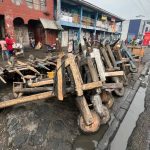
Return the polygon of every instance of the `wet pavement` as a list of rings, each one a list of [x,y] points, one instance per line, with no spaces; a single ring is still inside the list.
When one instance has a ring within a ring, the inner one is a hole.
[[[136,126],[133,131],[128,141],[127,150],[150,150],[150,81],[149,83],[149,85],[148,83],[144,104],[144,108],[145,108],[143,113],[141,114],[136,123]],[[143,61],[146,62],[150,61],[150,55],[149,51],[146,51],[146,54]],[[150,80],[150,78],[149,76],[148,80],[149,82]]]
[[[18,106],[12,107],[7,109],[1,110],[0,117],[0,147],[4,150],[10,149],[11,150],[21,149],[22,150],[52,150],[50,149],[57,150],[68,150],[72,149],[77,150],[91,150],[96,148],[99,142],[103,137],[106,131],[109,127],[112,120],[107,124],[101,127],[98,133],[91,135],[83,135],[79,130],[77,124],[77,117],[79,113],[75,103],[75,99],[72,97],[68,97],[64,102],[60,102],[54,99],[50,100],[46,100],[41,102],[36,102]],[[112,119],[113,119],[122,103],[124,102],[134,85],[137,79],[139,74],[132,74],[129,78],[129,83],[130,83],[128,87],[126,87],[126,92],[124,98],[119,98],[115,97],[115,102],[111,112]],[[1,92],[0,95],[0,99],[1,101],[9,99],[13,97],[10,86],[0,85]],[[143,67],[141,65],[139,73]],[[41,52],[38,52],[38,56]]]
[[[116,149],[122,150],[126,150],[127,144],[128,144],[128,140],[133,130],[136,126],[136,121],[138,120],[139,116],[144,110],[144,100],[146,92],[146,88],[144,88],[140,87],[135,96],[135,98],[134,98],[132,103],[125,117],[118,130],[116,135],[111,143],[110,148],[110,150],[118,150]]]

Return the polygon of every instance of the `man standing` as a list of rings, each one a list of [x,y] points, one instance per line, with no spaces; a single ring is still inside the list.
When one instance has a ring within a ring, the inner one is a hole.
[[[0,39],[0,43],[2,52],[2,57],[4,61],[5,59],[5,55],[8,61],[9,58],[9,51],[7,49],[6,42],[3,38],[1,41]]]
[[[35,39],[32,37],[30,40],[31,47],[34,49],[35,47]]]
[[[6,34],[5,42],[6,40],[7,49],[9,52],[9,57],[13,55],[13,45],[14,41],[13,40],[10,36],[9,33],[7,36]]]

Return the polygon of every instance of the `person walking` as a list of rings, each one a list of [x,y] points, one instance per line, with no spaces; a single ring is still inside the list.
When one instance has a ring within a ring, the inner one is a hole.
[[[6,60],[8,61],[9,57],[9,51],[7,49],[6,41],[3,39],[1,39],[0,42],[2,53],[2,57],[3,61]],[[5,58],[6,58],[6,59],[5,60]]]
[[[32,37],[30,40],[31,47],[34,49],[35,47],[35,39]]]
[[[9,52],[9,59],[13,54],[13,45],[14,41],[9,34],[7,34],[5,39],[7,47],[7,49]]]

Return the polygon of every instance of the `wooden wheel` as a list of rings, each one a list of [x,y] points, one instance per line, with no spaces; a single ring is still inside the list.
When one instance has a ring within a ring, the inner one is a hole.
[[[120,97],[124,96],[125,88],[123,87],[120,89],[115,89],[114,91],[116,95]]]
[[[109,111],[107,107],[103,106],[103,115],[101,117],[101,124],[106,124],[110,119],[110,115]]]
[[[110,99],[105,105],[108,109],[112,108],[112,107],[114,103],[114,98],[112,99]]]
[[[123,87],[119,89],[115,89],[114,92],[117,96],[121,97],[124,96],[125,90],[124,85]],[[118,82],[122,83],[122,80],[120,78],[116,77],[113,78],[113,79],[115,83],[120,83]]]
[[[131,73],[137,73],[138,71],[138,69],[136,68],[134,68],[130,65],[129,69]]]
[[[78,123],[80,130],[84,133],[88,134],[97,132],[99,129],[101,121],[99,116],[95,111],[91,111],[91,113],[93,117],[93,123],[90,125],[86,125],[82,116],[83,115],[79,115],[78,119]]]
[[[107,108],[111,108],[112,107],[114,102],[114,98],[111,93],[107,91],[103,91],[100,95],[103,103]]]

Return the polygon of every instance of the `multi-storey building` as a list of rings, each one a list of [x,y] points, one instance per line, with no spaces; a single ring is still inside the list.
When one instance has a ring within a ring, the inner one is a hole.
[[[53,44],[58,36],[63,39],[62,42],[62,46],[67,47],[70,39],[76,39],[77,42],[80,41],[82,42],[83,36],[89,37],[95,35],[96,38],[105,37],[110,37],[110,35],[116,35],[120,34],[121,22],[124,20],[119,17],[106,11],[83,0],[0,0],[0,38],[4,37],[6,32],[7,33],[11,34],[16,40],[24,45],[29,45],[29,41],[30,37],[35,37],[36,43],[39,42]]]
[[[8,33],[12,35],[16,40],[17,41],[22,43],[25,45],[29,45],[29,39],[30,37],[34,37],[36,41],[36,42],[40,41],[43,43],[55,43],[55,42],[57,35],[57,27],[54,20],[53,7],[54,9],[54,1],[52,0],[0,0],[0,38],[5,36],[5,33]]]
[[[96,38],[100,38],[105,37],[110,38],[113,36],[120,35],[121,31],[121,28],[123,19],[111,13],[104,10],[99,7],[87,2],[84,0],[58,0],[56,1],[55,2],[55,14],[57,19],[60,23],[62,26],[64,30],[61,35],[62,39],[62,44],[63,46],[67,46],[69,41],[70,40],[74,39],[78,41],[80,39],[82,43],[83,36],[89,37],[94,35]]]

